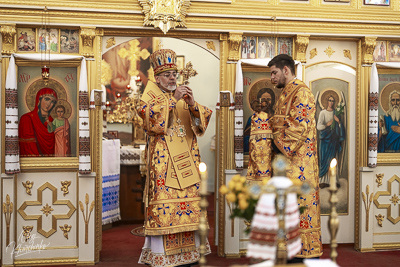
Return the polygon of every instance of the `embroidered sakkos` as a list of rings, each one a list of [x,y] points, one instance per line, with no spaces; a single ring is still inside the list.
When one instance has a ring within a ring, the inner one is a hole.
[[[275,114],[273,120],[273,134],[275,143],[278,147],[290,161],[289,171],[287,177],[293,180],[297,179],[308,182],[314,189],[307,195],[300,196],[298,205],[306,207],[305,211],[300,215],[300,232],[302,244],[302,251],[296,256],[304,258],[317,257],[322,256],[322,250],[320,220],[319,189],[317,147],[315,113],[315,101],[311,91],[301,80],[294,79],[284,88],[277,102]]]
[[[183,157],[190,156],[193,160],[196,173],[183,173],[182,178],[185,182],[198,174],[198,166],[200,162],[200,156],[196,136],[203,135],[208,125],[212,112],[209,108],[202,106],[197,103],[192,107],[188,107],[183,100],[178,101],[170,94],[162,92],[155,84],[149,81],[143,95],[139,112],[144,121],[144,128],[148,136],[148,144],[147,155],[148,165],[147,189],[144,195],[147,208],[145,223],[145,235],[165,235],[197,230],[201,211],[199,205],[199,183],[195,183],[188,186],[182,186],[177,179],[173,161],[178,159],[176,155]],[[181,145],[183,139],[187,144],[187,150],[178,152],[171,156],[171,145]],[[171,179],[180,186],[182,190],[166,185],[167,179]],[[186,135],[181,134],[183,125]],[[171,132],[171,128],[177,131]]]

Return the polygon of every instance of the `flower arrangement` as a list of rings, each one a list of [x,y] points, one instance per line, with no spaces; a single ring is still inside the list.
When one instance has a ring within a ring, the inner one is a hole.
[[[228,204],[230,211],[230,218],[232,219],[236,217],[242,218],[246,221],[250,222],[254,215],[258,200],[263,191],[269,191],[268,188],[271,188],[267,184],[270,178],[266,178],[259,182],[255,182],[251,183],[247,182],[245,177],[238,175],[234,175],[227,185],[222,185],[219,190],[220,194],[226,196],[226,200]],[[308,183],[304,183],[299,180],[292,181],[294,186],[295,186],[305,193],[310,189]],[[302,206],[299,209],[300,215],[307,208]],[[246,233],[250,233],[250,228],[246,228]],[[300,195],[298,192],[298,198]]]
[[[222,185],[219,191],[222,195],[226,195],[226,200],[227,200],[231,215],[231,218],[237,217],[242,218],[248,221],[252,220],[261,190],[261,187],[257,184],[248,184],[245,177],[238,175],[234,175],[227,185]],[[268,181],[269,179],[265,179],[261,182],[264,186]]]

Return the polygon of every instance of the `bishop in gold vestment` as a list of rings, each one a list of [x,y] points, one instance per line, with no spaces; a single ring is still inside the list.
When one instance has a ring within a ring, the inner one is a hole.
[[[139,262],[148,264],[152,266],[179,266],[197,262],[199,258],[199,237],[197,233],[201,212],[199,205],[200,198],[199,191],[199,175],[198,168],[200,161],[199,150],[196,137],[203,135],[208,125],[212,111],[194,101],[191,89],[187,86],[176,87],[176,55],[172,50],[164,49],[155,52],[151,55],[150,60],[156,76],[157,85],[149,80],[141,100],[141,106],[139,112],[144,121],[144,126],[147,136],[147,163],[148,173],[144,195],[146,210],[144,228],[146,239]]]
[[[281,54],[272,59],[269,63],[271,70],[271,80],[275,83],[277,88],[283,88],[275,107],[275,114],[273,118],[273,133],[274,143],[285,156],[290,159],[290,165],[287,175],[290,179],[309,183],[312,189],[309,194],[300,196],[299,205],[307,208],[300,216],[300,232],[302,244],[301,252],[296,256],[302,258],[310,258],[322,256],[322,249],[320,219],[319,188],[318,172],[317,143],[315,112],[315,102],[314,97],[311,91],[302,81],[295,78],[294,73],[294,60],[289,56]]]

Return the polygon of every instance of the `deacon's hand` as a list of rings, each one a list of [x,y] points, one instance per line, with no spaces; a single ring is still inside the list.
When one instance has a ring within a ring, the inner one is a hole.
[[[195,103],[192,90],[186,85],[180,85],[175,91],[174,96],[177,101],[178,101],[182,98],[188,105],[193,106]]]

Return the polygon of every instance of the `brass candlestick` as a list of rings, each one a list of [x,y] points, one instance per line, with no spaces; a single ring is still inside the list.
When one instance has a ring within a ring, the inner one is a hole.
[[[286,201],[287,193],[286,189],[276,189],[276,212],[277,214],[279,227],[277,235],[277,249],[276,254],[275,265],[286,265],[287,261],[286,237],[285,216]]]
[[[338,201],[337,192],[337,188],[332,186],[329,190],[331,194],[330,198],[331,210],[329,217],[328,226],[330,231],[331,239],[330,248],[331,246],[330,256],[332,261],[336,263],[336,259],[338,255],[337,250],[337,244],[336,237],[339,224],[339,220],[338,215],[336,209],[336,205]]]
[[[207,194],[206,192],[201,192],[200,195],[201,199],[199,205],[201,209],[201,215],[199,225],[200,245],[200,256],[199,265],[201,266],[205,266],[206,264],[206,259],[205,255],[206,251],[206,241],[208,233],[208,225],[206,217],[207,207],[208,207]]]

